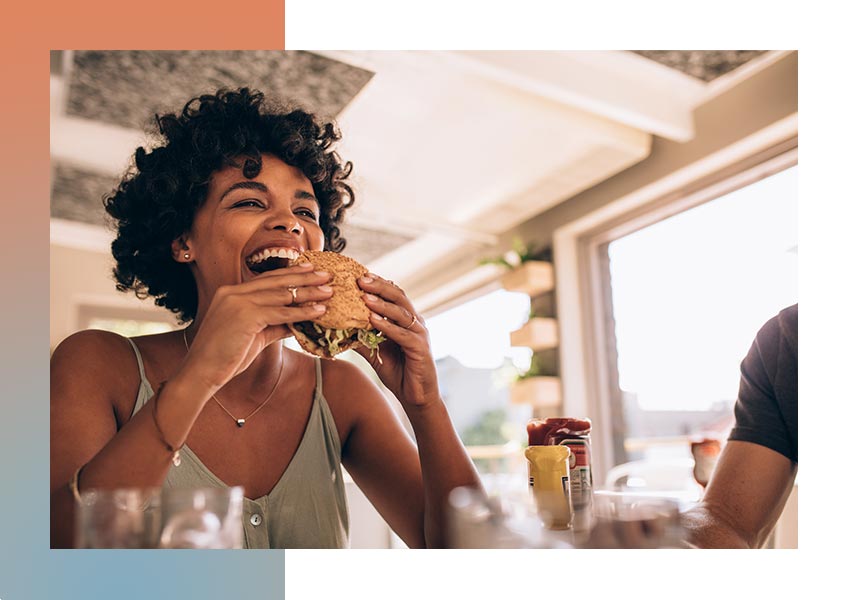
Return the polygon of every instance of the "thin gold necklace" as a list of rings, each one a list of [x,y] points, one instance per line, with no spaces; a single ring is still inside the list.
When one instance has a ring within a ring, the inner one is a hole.
[[[277,380],[271,391],[264,401],[253,410],[250,414],[243,418],[238,418],[231,413],[218,399],[214,394],[211,397],[229,417],[233,419],[237,427],[241,428],[245,425],[246,421],[252,417],[270,401],[274,393],[279,385],[282,378],[283,366],[282,354],[281,356],[281,365]],[[182,331],[185,346],[188,354],[189,346],[187,338],[186,329]]]

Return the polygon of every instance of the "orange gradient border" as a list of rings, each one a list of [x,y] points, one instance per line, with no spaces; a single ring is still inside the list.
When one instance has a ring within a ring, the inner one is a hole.
[[[69,49],[239,50],[284,48],[284,0],[252,0],[248,2],[223,2],[219,0],[149,0],[135,3],[112,0],[87,0],[56,2],[13,0],[0,11],[0,56],[2,83],[0,166],[3,173],[0,263],[2,267],[0,370],[0,472],[4,478],[0,515],[0,598],[4,600],[24,598],[97,598],[284,597],[284,555],[282,551],[251,553],[148,553],[129,551],[65,551],[49,549],[49,196],[50,192],[49,119],[49,51]]]

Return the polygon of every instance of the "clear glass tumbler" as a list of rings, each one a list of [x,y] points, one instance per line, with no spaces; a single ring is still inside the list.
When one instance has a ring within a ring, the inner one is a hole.
[[[244,535],[242,523],[243,505],[243,487],[219,487],[217,488],[170,489],[163,490],[161,497],[162,525],[159,548],[234,549],[243,548]]]
[[[75,513],[76,534],[75,547],[80,548],[157,548],[160,529],[160,497],[158,489],[125,489],[103,490],[87,490],[81,494],[81,502],[77,505]]]
[[[601,491],[594,493],[593,504],[593,526],[580,545],[589,548],[684,548],[688,546],[684,543],[685,532],[681,525],[679,504],[674,499],[640,494],[628,494]]]

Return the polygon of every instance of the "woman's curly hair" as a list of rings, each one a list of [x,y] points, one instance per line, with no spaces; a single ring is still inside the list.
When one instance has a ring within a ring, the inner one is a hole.
[[[197,288],[188,266],[172,259],[172,242],[190,229],[196,212],[205,199],[212,174],[225,167],[241,165],[246,178],[256,178],[262,167],[261,153],[268,153],[301,170],[312,183],[320,208],[320,226],[325,236],[327,250],[341,252],[346,245],[338,226],[354,200],[353,190],[344,180],[351,174],[352,163],[343,163],[331,146],[342,137],[332,123],[320,124],[314,115],[299,109],[285,111],[268,106],[261,92],[243,88],[236,90],[220,90],[214,95],[203,95],[188,101],[180,114],[156,115],[156,121],[162,143],[149,152],[140,146],[135,153],[135,168],[131,168],[111,195],[104,199],[105,210],[117,223],[117,236],[111,247],[116,263],[113,272],[119,291],[133,290],[138,298],[155,297],[155,303],[177,313],[183,322],[193,320],[197,311]]]

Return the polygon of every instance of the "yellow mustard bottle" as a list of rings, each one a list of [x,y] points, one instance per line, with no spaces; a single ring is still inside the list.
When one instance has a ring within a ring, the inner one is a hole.
[[[530,446],[524,451],[529,464],[529,485],[536,504],[538,514],[547,528],[555,530],[565,530],[571,527],[573,515],[571,500],[570,472],[568,464],[571,451],[567,446],[559,445],[550,446]]]

